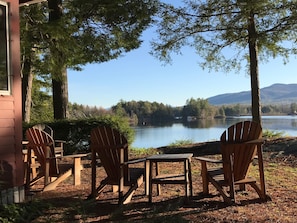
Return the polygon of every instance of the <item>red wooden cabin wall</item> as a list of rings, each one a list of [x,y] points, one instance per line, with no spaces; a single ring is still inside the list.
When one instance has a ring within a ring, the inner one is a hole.
[[[0,203],[5,203],[22,202],[24,199],[24,166],[22,156],[22,103],[20,65],[20,42],[19,19],[19,2],[16,0],[0,0],[3,2],[9,2],[10,51],[10,56],[12,75],[12,90],[10,95],[0,95],[0,192]]]

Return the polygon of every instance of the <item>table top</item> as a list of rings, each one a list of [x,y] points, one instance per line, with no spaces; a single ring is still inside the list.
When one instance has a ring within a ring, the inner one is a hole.
[[[158,154],[147,157],[146,159],[150,161],[168,161],[166,162],[172,161],[172,162],[176,161],[180,161],[189,159],[194,155],[191,153],[183,153],[179,154]]]

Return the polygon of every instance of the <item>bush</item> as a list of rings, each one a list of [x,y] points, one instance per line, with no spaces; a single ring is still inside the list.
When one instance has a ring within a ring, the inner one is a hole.
[[[30,222],[36,218],[36,217],[41,216],[43,211],[50,208],[50,206],[48,203],[38,200],[33,200],[35,201],[24,203],[5,205],[0,205],[0,222],[5,223],[23,223]]]
[[[44,124],[49,125],[53,129],[54,133],[54,138],[64,140],[67,142],[64,148],[64,154],[83,153],[90,152],[89,149],[90,131],[95,127],[105,125],[110,126],[116,129],[122,133],[127,139],[129,144],[131,144],[135,138],[135,134],[134,130],[130,127],[127,119],[117,116],[108,115],[104,115],[99,117],[86,119],[74,120],[57,120],[53,122],[44,122]],[[25,131],[29,128],[39,123],[23,123],[23,132],[25,137]]]

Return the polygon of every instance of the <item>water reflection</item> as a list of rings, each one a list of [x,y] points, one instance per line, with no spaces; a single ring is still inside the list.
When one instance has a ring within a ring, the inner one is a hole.
[[[204,128],[221,127],[225,128],[227,127],[240,120],[236,118],[227,118],[225,119],[201,119],[194,122],[184,122],[183,125],[184,126],[188,128]],[[245,118],[245,120],[250,120],[250,118]]]
[[[184,123],[180,122],[170,123],[164,123],[156,125],[145,126],[139,126],[135,127],[136,137],[134,143],[131,145],[134,147],[144,148],[157,147],[165,146],[178,140],[190,140],[194,142],[201,142],[218,140],[223,131],[231,125],[239,121],[251,120],[251,116],[242,116],[240,117],[235,117],[223,119],[201,120],[193,122],[188,122]],[[282,132],[287,135],[292,136],[297,136],[297,116],[263,116],[262,119],[263,129],[267,129],[273,131]]]
[[[192,122],[184,122],[183,125],[188,128],[210,128],[210,127],[219,125],[219,119],[199,119],[199,120]]]

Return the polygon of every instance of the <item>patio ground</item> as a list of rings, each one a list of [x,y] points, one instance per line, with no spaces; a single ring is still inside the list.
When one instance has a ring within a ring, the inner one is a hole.
[[[210,187],[212,196],[204,197],[201,194],[202,189],[200,173],[200,162],[192,158],[192,169],[194,197],[187,203],[183,201],[184,191],[183,186],[177,185],[166,185],[162,186],[162,195],[153,197],[153,204],[148,203],[148,199],[144,194],[144,187],[139,188],[128,205],[118,206],[116,198],[117,194],[112,193],[109,187],[101,194],[96,201],[86,199],[90,192],[91,180],[91,171],[89,158],[83,161],[85,167],[82,173],[82,185],[74,187],[71,183],[72,178],[60,185],[55,191],[38,193],[34,196],[33,200],[38,206],[39,213],[32,222],[177,222],[270,222],[296,222],[297,212],[297,187],[296,183],[297,175],[297,161],[296,157],[297,153],[297,138],[284,138],[275,140],[268,141],[264,147],[265,167],[265,173],[267,193],[271,198],[271,201],[266,202],[262,202],[257,198],[257,194],[249,187],[247,193],[237,194],[237,203],[232,206],[225,204],[213,187]],[[165,147],[159,149],[166,152],[194,152],[194,156],[202,155],[211,151],[216,151],[216,142],[205,143],[186,146],[182,148]],[[173,171],[179,168],[178,164],[162,165],[162,170]],[[104,178],[105,174],[103,168],[98,167],[99,180]],[[255,166],[252,169],[252,173],[256,173]],[[208,152],[204,148],[209,148]]]

